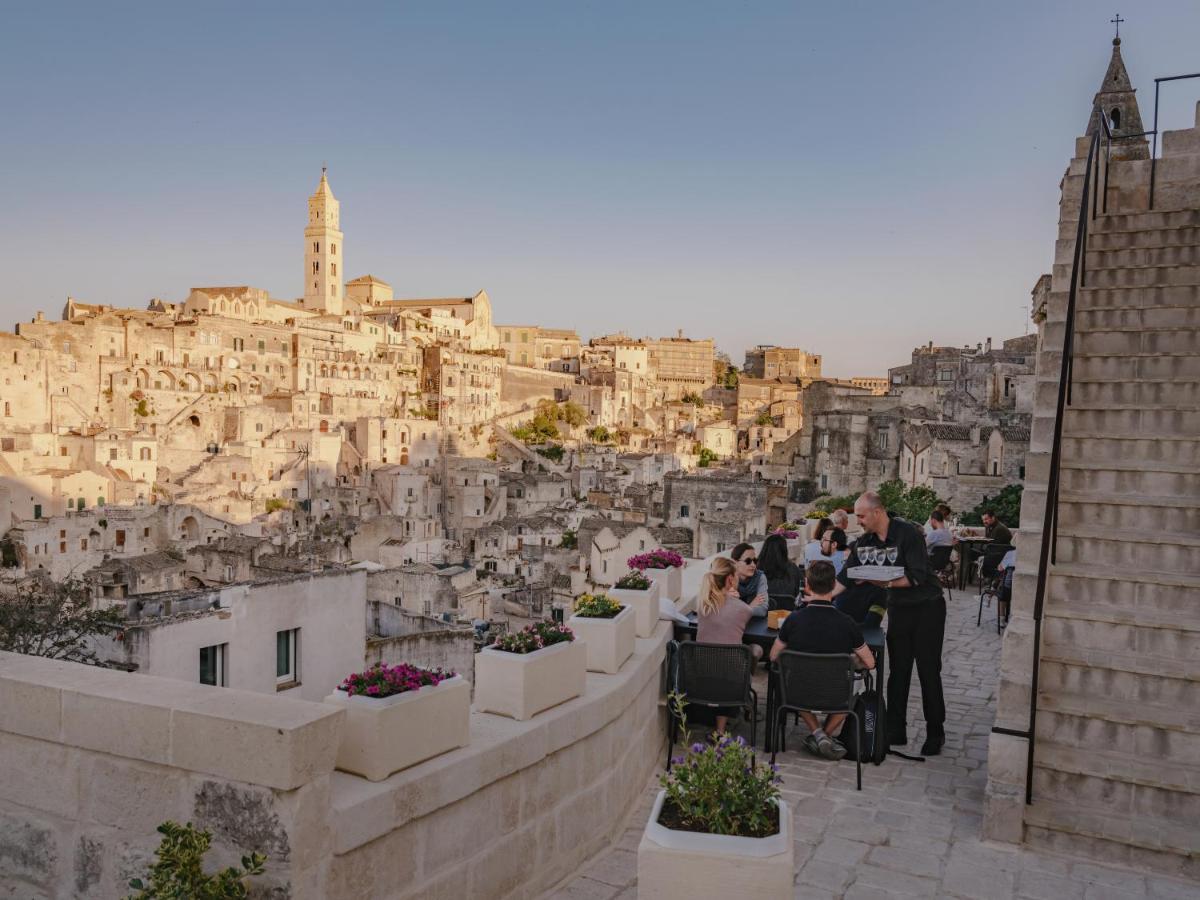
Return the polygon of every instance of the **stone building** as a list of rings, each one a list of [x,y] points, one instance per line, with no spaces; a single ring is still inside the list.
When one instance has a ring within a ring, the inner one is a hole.
[[[728,475],[715,470],[711,473],[692,475],[673,473],[665,477],[663,505],[664,523],[669,526],[696,529],[701,520],[740,523],[746,535],[765,535],[768,485],[746,478]]]
[[[714,383],[715,342],[710,339],[691,339],[683,337],[682,330],[675,338],[647,339],[645,343],[651,375],[668,400],[677,400],[686,395],[702,396]]]
[[[796,348],[784,348],[771,345],[760,345],[746,351],[743,374],[750,378],[770,380],[776,378],[789,380],[812,379],[821,377],[821,356]]]

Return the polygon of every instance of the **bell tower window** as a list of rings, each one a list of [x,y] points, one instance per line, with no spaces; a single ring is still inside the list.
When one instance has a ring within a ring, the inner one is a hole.
[[[313,241],[313,253],[320,253],[319,247],[320,247],[319,241]]]
[[[1114,107],[1110,113],[1110,123],[1112,128],[1116,129],[1120,127],[1121,117],[1121,113],[1120,109]]]
[[[313,261],[312,266],[312,271],[315,276],[319,271],[319,261]]]

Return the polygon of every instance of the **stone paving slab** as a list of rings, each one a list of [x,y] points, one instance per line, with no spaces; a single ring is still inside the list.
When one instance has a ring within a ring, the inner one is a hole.
[[[976,605],[971,594],[957,591],[949,604],[942,675],[947,708],[947,740],[942,755],[921,763],[889,757],[882,766],[863,766],[863,792],[856,791],[853,762],[828,762],[794,749],[779,755],[784,795],[793,806],[796,855],[795,898],[821,900],[912,896],[1044,900],[1092,900],[1096,898],[1200,898],[1200,885],[1032,849],[981,840],[983,796],[987,778],[987,742],[995,712],[1000,646],[993,621],[976,627]],[[636,849],[658,785],[657,776],[652,778],[619,840],[546,898],[630,899],[636,896]],[[924,738],[919,686],[915,671],[909,707],[909,753],[917,753]],[[788,748],[799,748],[804,726],[789,732]],[[758,685],[759,696],[765,699],[765,685]]]

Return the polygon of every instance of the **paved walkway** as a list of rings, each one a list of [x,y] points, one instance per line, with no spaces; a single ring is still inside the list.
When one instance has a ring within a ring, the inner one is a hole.
[[[796,841],[796,898],[873,898],[899,896],[1068,900],[1100,898],[1197,898],[1199,885],[980,839],[988,737],[994,717],[1000,644],[994,621],[975,627],[976,605],[971,594],[955,591],[948,613],[943,672],[947,710],[947,743],[942,755],[921,763],[889,757],[881,767],[865,766],[863,792],[854,790],[854,765],[848,761],[832,763],[792,750],[779,756],[785,797],[793,806]],[[655,775],[617,844],[548,897],[570,900],[633,900],[636,896],[636,850],[658,783]],[[909,718],[910,753],[915,753],[923,742],[918,681],[914,672]],[[790,732],[789,748],[799,747],[803,727]]]

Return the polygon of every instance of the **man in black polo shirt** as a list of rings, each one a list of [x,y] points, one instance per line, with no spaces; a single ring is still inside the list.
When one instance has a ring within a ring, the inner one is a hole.
[[[855,502],[855,513],[864,532],[857,540],[839,578],[838,594],[850,584],[846,571],[862,564],[857,552],[864,547],[896,547],[898,552],[894,565],[904,568],[903,576],[879,585],[887,591],[887,648],[892,660],[887,687],[889,744],[907,745],[906,714],[913,665],[915,661],[921,684],[923,712],[927,728],[927,737],[921,751],[922,755],[937,755],[944,744],[945,708],[941,680],[941,659],[946,613],[946,606],[936,574],[930,571],[923,532],[920,528],[889,513],[876,492],[866,492]]]
[[[833,564],[818,560],[809,566],[806,576],[806,606],[791,613],[783,623],[770,654],[773,661],[785,650],[809,653],[830,654],[835,653],[856,654],[856,665],[867,669],[874,668],[874,655],[866,645],[861,629],[851,618],[832,606],[831,599],[837,584]],[[831,713],[822,724],[812,712],[802,711],[801,716],[811,732],[804,744],[812,753],[836,760],[846,756],[846,748],[832,740],[840,732],[846,713]]]

